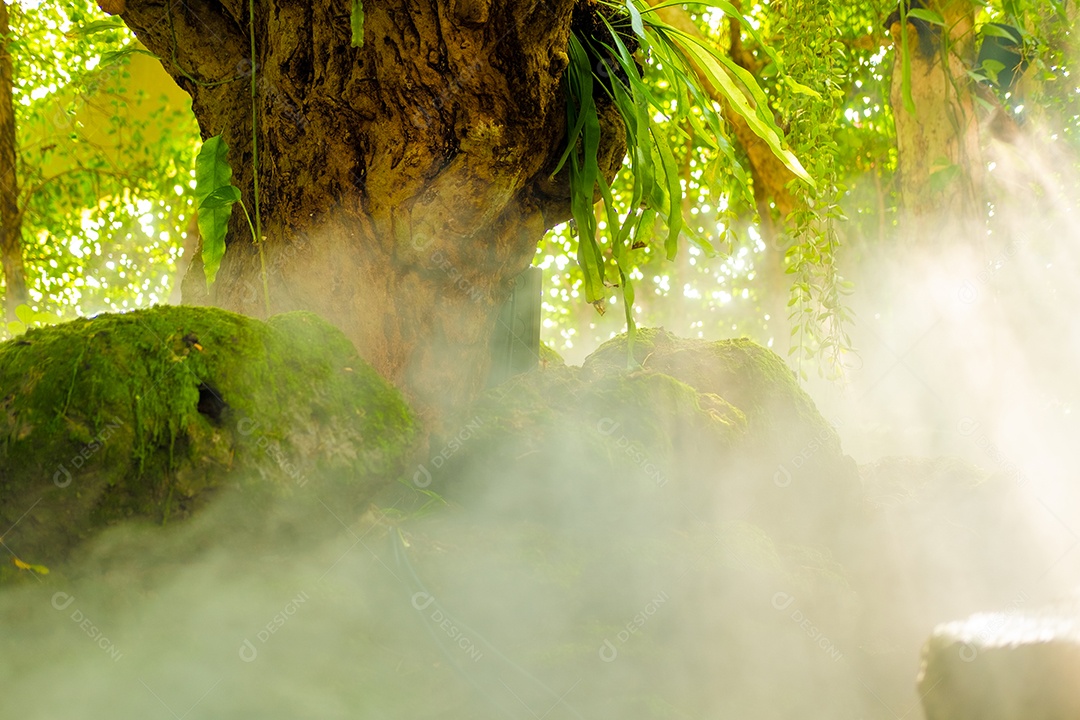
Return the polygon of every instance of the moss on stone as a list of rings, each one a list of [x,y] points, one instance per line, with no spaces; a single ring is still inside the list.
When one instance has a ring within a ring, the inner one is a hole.
[[[840,452],[839,436],[820,414],[811,399],[799,385],[794,373],[777,354],[746,338],[711,341],[680,338],[661,328],[643,328],[638,330],[632,356],[642,367],[676,377],[700,392],[716,394],[745,413],[750,432],[767,437],[790,430],[791,421],[795,421],[812,437],[818,436],[833,452]],[[588,373],[607,373],[616,368],[625,368],[627,363],[627,337],[625,333],[605,343],[584,362],[583,369]]]
[[[745,420],[739,410],[715,396],[701,393],[669,376],[651,372],[619,373],[589,378],[577,367],[554,367],[518,376],[486,394],[458,419],[447,422],[448,435],[431,439],[431,455],[418,471],[424,483],[430,475],[433,489],[449,499],[494,514],[573,524],[579,521],[625,520],[627,514],[641,514],[649,522],[674,514],[686,515],[683,503],[703,491],[697,475],[690,470],[706,450],[711,459],[722,456],[738,443],[745,430]],[[671,432],[674,421],[680,430]]]
[[[566,522],[620,520],[629,515],[651,524],[699,519],[745,520],[760,526],[780,542],[814,544],[858,509],[862,493],[853,461],[842,454],[837,433],[821,415],[781,358],[746,339],[706,342],[678,338],[661,329],[641,329],[634,347],[635,362],[628,363],[625,335],[603,345],[579,367],[556,367],[519,376],[489,392],[457,421],[447,422],[448,437],[433,439],[431,458],[416,471],[449,499],[493,513]]]
[[[560,367],[566,365],[564,358],[548,344],[541,342],[539,355],[541,368],[546,368],[552,367]]]
[[[357,500],[370,496],[375,485],[395,477],[414,432],[411,416],[399,393],[361,360],[343,334],[313,314],[299,312],[276,316],[265,323],[221,310],[195,307],[162,307],[123,314],[111,314],[33,330],[0,346],[0,520],[7,526],[20,521],[4,541],[35,562],[56,562],[73,543],[127,517],[162,523],[190,515],[220,486],[257,484],[279,494],[295,493],[309,483],[352,489]]]

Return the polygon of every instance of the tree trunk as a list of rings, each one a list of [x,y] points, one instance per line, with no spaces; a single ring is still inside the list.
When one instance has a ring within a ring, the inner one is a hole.
[[[914,112],[905,109],[901,47],[901,28],[898,20],[891,25],[890,32],[896,48],[890,98],[896,125],[899,171],[902,201],[918,243],[935,244],[956,236],[963,222],[977,217],[984,209],[982,202],[983,169],[972,82],[966,72],[975,62],[973,33],[975,5],[968,0],[937,0],[924,4],[943,17],[947,29],[908,19],[907,50],[910,60],[910,81]]]
[[[254,316],[302,308],[316,311],[341,326],[372,365],[401,388],[430,420],[476,395],[486,380],[490,339],[500,303],[509,295],[509,282],[529,265],[544,231],[569,217],[569,191],[564,177],[548,180],[565,139],[566,109],[561,83],[575,0],[368,0],[362,48],[350,47],[349,2],[258,0],[253,7],[256,65],[251,65],[249,5],[241,0],[126,0],[121,16],[191,97],[204,138],[221,133],[230,146],[234,178],[248,209],[254,213],[251,72],[257,89],[258,180],[263,259],[239,210],[232,217],[224,261],[211,294],[201,298],[201,264],[196,261],[185,285],[185,301],[205,301]],[[625,153],[621,121],[611,108],[602,112],[604,163],[612,174]],[[264,271],[270,297],[263,301]]]
[[[18,183],[16,171],[16,127],[12,96],[14,75],[12,59],[8,49],[7,39],[10,34],[8,8],[4,0],[0,0],[0,263],[5,283],[5,315],[8,321],[15,321],[15,308],[29,302],[26,284],[21,242],[21,213],[18,201]]]

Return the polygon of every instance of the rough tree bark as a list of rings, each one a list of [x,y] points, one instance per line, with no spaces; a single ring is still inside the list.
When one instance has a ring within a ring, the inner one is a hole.
[[[5,283],[5,315],[8,321],[15,320],[15,310],[17,305],[29,303],[21,242],[21,213],[18,198],[18,184],[16,172],[16,127],[12,96],[14,77],[12,59],[7,46],[10,30],[7,3],[0,0],[0,263]]]
[[[256,0],[254,4],[255,67],[249,62],[249,4],[243,0],[128,0],[113,8],[193,99],[193,108],[204,138],[221,133],[230,146],[234,177],[248,208],[253,208],[251,72],[256,76],[258,120],[258,178],[270,312],[309,308],[338,324],[379,372],[404,389],[422,413],[432,420],[478,393],[486,378],[490,338],[500,302],[508,295],[508,281],[527,267],[545,230],[570,217],[566,178],[547,179],[565,143],[566,106],[561,84],[575,0],[367,0],[363,48],[350,47],[349,1]],[[185,285],[185,301],[205,301],[258,317],[264,313],[261,260],[240,212],[233,215],[225,258],[211,295],[200,298],[201,265]],[[602,113],[605,163],[612,172],[625,154],[621,121],[612,110]]]
[[[973,84],[966,72],[975,62],[974,22],[976,5],[967,0],[932,0],[925,3],[911,3],[915,8],[923,5],[941,15],[945,22],[944,28],[909,19],[907,30],[907,52],[910,59],[911,91],[915,113],[906,110],[902,92],[901,30],[898,12],[891,17],[890,34],[896,47],[890,99],[895,119],[901,194],[904,207],[911,220],[911,229],[920,243],[936,244],[949,238],[964,220],[975,217],[982,209],[983,170]]]

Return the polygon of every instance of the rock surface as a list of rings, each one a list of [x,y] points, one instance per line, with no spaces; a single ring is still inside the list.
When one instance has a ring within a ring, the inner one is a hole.
[[[966,620],[939,625],[925,646],[919,684],[927,720],[1073,720],[1080,716],[1080,594],[1052,605],[1032,611],[975,614]]]
[[[453,424],[449,436],[432,441],[432,457],[417,469],[414,481],[462,504],[485,507],[492,514],[523,512],[533,519],[549,517],[569,522],[621,521],[631,514],[643,514],[641,522],[694,521],[739,521],[758,525],[777,541],[820,542],[860,512],[861,492],[855,463],[842,454],[837,433],[820,414],[781,358],[746,339],[711,342],[678,338],[663,330],[641,329],[629,363],[625,335],[604,344],[579,367],[554,366],[518,377],[490,392]]]
[[[211,308],[161,307],[124,314],[104,315],[31,331],[0,346],[0,524],[9,529],[2,541],[24,562],[46,565],[59,561],[74,544],[121,520],[136,519],[161,524],[190,515],[221,487],[258,486],[278,496],[301,492],[304,487],[338,488],[360,503],[397,475],[413,434],[413,422],[400,394],[358,358],[350,342],[329,324],[306,312],[273,316],[267,323]]]

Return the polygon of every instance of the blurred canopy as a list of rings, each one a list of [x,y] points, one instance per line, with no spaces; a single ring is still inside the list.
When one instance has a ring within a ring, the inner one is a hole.
[[[899,58],[900,31],[913,32],[910,54],[949,27],[959,48],[1006,37],[1022,62],[1018,68],[1001,67],[1002,55],[965,51],[967,77],[952,79],[978,91],[972,93],[984,140],[1035,128],[1070,156],[1080,147],[1080,94],[1075,70],[1077,5],[1066,0],[974,0],[961,14],[974,20],[969,26],[913,3],[912,10],[885,0],[775,0],[751,5],[651,3],[666,23],[697,32],[757,81],[789,146],[815,180],[814,189],[779,167],[719,96],[699,98],[728,120],[724,137],[701,137],[702,125],[677,106],[677,96],[654,53],[638,52],[651,96],[669,108],[665,131],[681,176],[684,217],[704,243],[683,243],[674,261],[668,261],[661,231],[633,246],[634,315],[639,325],[661,325],[686,337],[749,336],[783,353],[791,347],[834,372],[846,348],[843,268],[895,240],[905,198],[895,114],[925,111],[925,103],[917,88],[922,74],[904,80],[924,104],[900,109],[890,99],[894,67],[904,69],[919,58]],[[94,3],[17,0],[8,7],[16,130],[15,149],[28,303],[0,333],[17,334],[28,324],[180,300],[177,290],[186,257],[195,249],[189,238],[194,159],[201,143],[189,100],[117,18],[106,17]],[[576,242],[569,224],[555,228],[537,250],[535,263],[545,270],[544,339],[572,361],[626,327],[618,288],[610,288],[603,316],[586,301]],[[933,166],[931,185],[938,191],[973,171],[944,162]],[[611,192],[627,208],[634,187],[628,158]],[[597,223],[602,233],[609,219],[597,205]],[[988,200],[1003,189],[986,182]],[[898,23],[900,9],[911,24]]]

